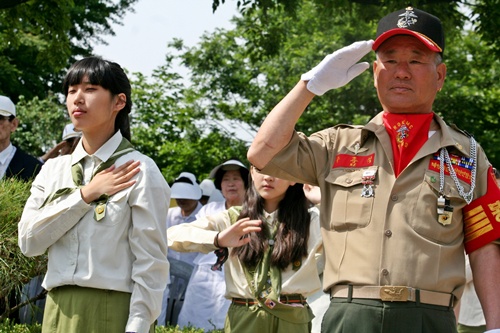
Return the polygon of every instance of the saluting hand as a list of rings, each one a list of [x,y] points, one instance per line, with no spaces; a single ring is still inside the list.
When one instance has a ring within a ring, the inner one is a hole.
[[[140,170],[140,161],[133,161],[131,160],[118,167],[114,165],[96,174],[91,181],[80,189],[83,200],[87,203],[89,203],[97,199],[102,195],[105,194],[110,196],[133,185],[137,181],[131,180]]]
[[[219,247],[239,247],[246,244],[251,240],[247,236],[252,232],[257,232],[261,231],[262,220],[251,220],[248,218],[244,218],[239,220],[230,227],[226,229],[218,234],[218,243]]]
[[[331,54],[327,55],[320,63],[308,72],[301,76],[301,80],[308,81],[307,85],[307,89],[316,95],[323,95],[326,91],[344,86],[357,76],[369,68],[369,64],[366,62],[357,63],[361,58],[372,50],[373,40],[356,42],[346,47],[340,49]]]

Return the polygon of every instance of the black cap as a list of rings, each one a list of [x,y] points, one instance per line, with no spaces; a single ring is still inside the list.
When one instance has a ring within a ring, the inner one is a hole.
[[[398,35],[410,35],[416,37],[422,42],[431,50],[435,52],[442,53],[445,45],[443,28],[440,20],[436,17],[424,11],[412,8],[412,6],[389,14],[381,19],[378,25],[376,39],[372,47],[375,52],[384,41],[393,36]]]

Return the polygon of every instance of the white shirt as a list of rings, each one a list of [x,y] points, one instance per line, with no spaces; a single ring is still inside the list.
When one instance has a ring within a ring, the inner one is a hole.
[[[47,161],[32,184],[31,195],[26,204],[19,226],[19,245],[23,253],[28,256],[43,255],[48,248],[48,269],[42,286],[47,290],[64,285],[76,285],[84,287],[114,290],[131,293],[130,310],[126,331],[137,332],[147,332],[160,313],[163,292],[168,279],[169,265],[167,259],[167,249],[165,221],[170,200],[170,188],[153,160],[136,151],[120,157],[114,164],[118,166],[130,160],[141,160],[140,171],[134,178],[136,183],[110,197],[106,210],[106,216],[98,223],[94,218],[95,204],[88,204],[83,201],[79,190],[57,199],[40,209],[45,198],[54,191],[67,187],[74,187],[71,172],[71,165],[75,162],[85,159],[106,161],[116,149],[122,140],[122,135],[118,132],[110,139],[91,157],[84,151],[81,140],[72,155],[61,156]],[[88,180],[89,164],[85,163],[84,178]]]
[[[11,142],[8,147],[2,151],[0,153],[0,179],[2,179],[5,175],[7,168],[9,165],[15,153],[16,149],[16,147],[14,147]]]
[[[222,211],[226,210],[226,201],[225,200],[221,201],[217,201],[208,203],[202,207],[198,213],[196,214],[196,218],[199,219],[203,217],[208,216],[214,215]],[[198,253],[194,261],[195,265],[205,265],[212,266],[217,261],[217,257],[213,251],[208,253]]]
[[[192,222],[196,220],[196,215],[200,210],[203,206],[199,202],[197,206],[189,216],[183,216],[180,207],[174,207],[169,209],[167,219],[167,228],[184,223]],[[169,249],[168,252],[168,257],[183,261],[191,265],[194,265],[194,260],[198,253],[190,252],[179,252]]]
[[[485,325],[486,323],[481,304],[475,291],[473,280],[472,272],[468,256],[466,256],[466,283],[464,291],[460,300],[460,309],[458,317],[458,323],[463,325],[475,327]]]

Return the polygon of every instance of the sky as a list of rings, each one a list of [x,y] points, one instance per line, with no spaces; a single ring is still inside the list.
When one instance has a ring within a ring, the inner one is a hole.
[[[115,36],[106,36],[104,39],[109,45],[94,45],[94,53],[101,56],[105,59],[116,62],[131,72],[140,72],[148,77],[155,68],[163,64],[167,50],[167,43],[176,38],[183,39],[186,46],[195,46],[204,32],[211,32],[218,28],[224,28],[229,29],[233,27],[229,20],[237,13],[235,0],[227,0],[213,14],[211,0],[139,0],[133,7],[136,13],[128,12],[123,19],[123,25],[114,25]]]

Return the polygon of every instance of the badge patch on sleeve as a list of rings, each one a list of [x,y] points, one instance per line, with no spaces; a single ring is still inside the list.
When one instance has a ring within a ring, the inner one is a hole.
[[[374,162],[374,154],[369,155],[365,156],[345,154],[338,154],[333,164],[332,168],[343,168],[348,167],[352,168],[373,166]]]
[[[500,190],[491,167],[488,174],[487,193],[483,196],[473,201],[463,209],[464,219],[465,249],[468,254],[495,240],[500,239]]]
[[[458,178],[463,181],[470,185],[471,183],[471,172],[473,163],[471,159],[452,154],[450,154],[450,158],[452,166]],[[429,170],[434,171],[438,173],[440,172],[440,163],[439,158],[440,160],[439,154],[434,154],[429,163]],[[445,175],[450,175],[448,167],[445,162],[445,169],[444,171]]]

